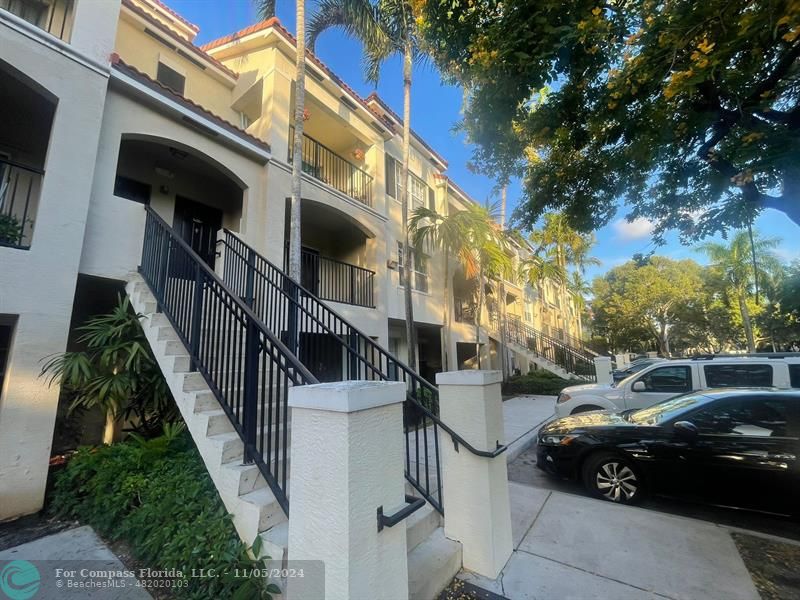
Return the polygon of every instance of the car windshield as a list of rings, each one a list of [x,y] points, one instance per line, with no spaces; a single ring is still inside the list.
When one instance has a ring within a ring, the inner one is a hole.
[[[637,410],[625,415],[629,422],[641,425],[657,425],[670,420],[684,413],[710,401],[710,397],[700,394],[688,394],[667,400],[644,409]]]

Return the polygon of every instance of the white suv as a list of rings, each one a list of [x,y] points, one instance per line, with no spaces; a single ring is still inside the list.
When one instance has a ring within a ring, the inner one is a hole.
[[[609,410],[614,411],[647,407],[680,394],[703,389],[733,387],[757,387],[800,388],[800,353],[756,356],[714,356],[660,361],[624,379],[616,384],[590,384],[567,387],[559,394],[554,411],[558,417],[594,410]]]

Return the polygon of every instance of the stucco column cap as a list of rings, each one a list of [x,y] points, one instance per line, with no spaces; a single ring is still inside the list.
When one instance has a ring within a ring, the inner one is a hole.
[[[439,385],[480,386],[484,386],[502,382],[502,373],[498,370],[461,370],[457,371],[440,372],[436,376],[436,383]]]
[[[350,413],[388,405],[405,401],[406,388],[404,382],[374,381],[344,381],[298,386],[294,386],[289,390],[288,407],[335,412]]]

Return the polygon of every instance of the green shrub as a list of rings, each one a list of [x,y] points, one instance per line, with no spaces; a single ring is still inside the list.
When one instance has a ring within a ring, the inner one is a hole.
[[[503,393],[509,395],[518,394],[541,395],[557,395],[566,387],[586,383],[576,379],[565,379],[543,369],[530,371],[528,374],[510,377],[508,381],[503,384]]]
[[[252,569],[260,564],[249,556],[247,546],[241,542],[191,439],[180,426],[165,426],[165,435],[148,440],[134,434],[129,441],[108,446],[79,449],[62,472],[57,475],[49,506],[51,513],[62,518],[76,519],[91,526],[108,539],[126,541],[136,559],[153,569],[179,569],[187,578],[188,586],[171,590],[176,598],[271,598],[271,593],[279,592],[278,587],[261,579],[233,578],[233,569]],[[231,573],[228,577],[190,579],[193,569],[215,569],[216,573]],[[261,543],[255,543],[253,550],[258,551]]]

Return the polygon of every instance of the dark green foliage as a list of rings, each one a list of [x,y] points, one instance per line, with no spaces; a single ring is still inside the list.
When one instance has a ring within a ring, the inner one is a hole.
[[[217,573],[254,568],[261,564],[248,556],[247,547],[238,538],[230,518],[188,434],[182,433],[182,426],[166,425],[162,436],[147,440],[133,433],[130,441],[109,446],[80,449],[57,476],[53,493],[49,500],[49,511],[58,517],[78,520],[93,527],[109,540],[124,540],[130,547],[135,558],[153,569],[178,569],[188,577],[194,569],[215,569]],[[245,599],[268,598],[279,590],[262,579],[235,578],[231,575],[217,578],[189,579],[189,586],[175,589],[174,597],[205,599],[241,598]]]
[[[566,387],[574,385],[579,385],[586,382],[574,379],[568,380],[560,377],[548,371],[539,369],[529,372],[528,374],[511,377],[508,381],[504,383],[502,388],[503,394],[510,395],[514,394],[537,395],[557,395]]]
[[[4,215],[0,214],[0,242],[8,244],[17,244],[21,241],[23,230],[23,225],[17,218],[12,215]]]

